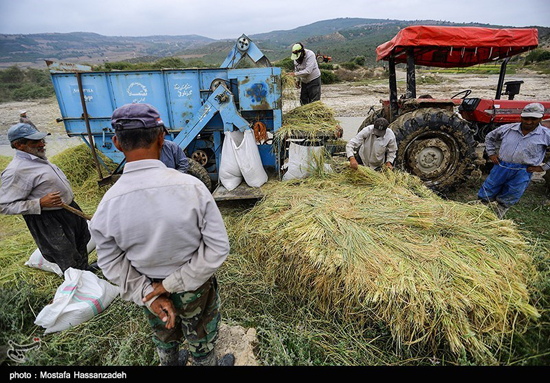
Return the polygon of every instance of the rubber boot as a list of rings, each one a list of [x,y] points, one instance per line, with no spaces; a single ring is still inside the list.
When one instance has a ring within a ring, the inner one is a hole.
[[[157,347],[157,353],[159,357],[160,362],[160,366],[178,366],[179,362],[179,352],[177,347],[173,347],[168,349]]]
[[[212,351],[202,357],[199,357],[193,358],[193,362],[192,365],[195,366],[216,366],[217,364],[216,357],[214,351]]]
[[[197,358],[194,359],[193,364],[195,366],[233,366],[235,361],[234,354],[226,354],[218,360],[213,350],[210,353],[203,357]]]
[[[169,349],[165,349],[157,347],[157,353],[159,356],[161,366],[186,366],[187,364],[189,354],[186,349],[179,350],[175,347]]]
[[[228,353],[218,360],[218,366],[234,366],[235,360],[235,358],[233,354]]]

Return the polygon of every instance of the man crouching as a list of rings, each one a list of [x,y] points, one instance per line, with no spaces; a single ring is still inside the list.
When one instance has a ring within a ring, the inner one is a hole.
[[[214,274],[229,255],[229,241],[221,214],[210,192],[201,181],[194,177],[168,168],[159,160],[164,140],[164,125],[157,110],[149,104],[127,104],[115,110],[110,121],[116,133],[113,139],[115,147],[124,153],[127,162],[121,177],[103,197],[91,222],[91,233],[96,245],[99,266],[106,278],[119,286],[121,298],[142,306],[154,331],[153,339],[162,365],[185,365],[187,361],[187,350],[179,351],[179,346],[185,336],[195,365],[233,365],[234,355],[228,354],[218,361],[214,352],[220,321],[218,286]]]

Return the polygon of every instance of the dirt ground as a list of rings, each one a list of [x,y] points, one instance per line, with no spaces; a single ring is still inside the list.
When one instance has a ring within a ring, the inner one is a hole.
[[[348,130],[347,137],[354,133],[372,106],[376,107],[380,106],[380,100],[388,98],[388,80],[378,80],[368,82],[349,82],[322,86],[322,101],[334,110],[337,117],[349,122],[344,128]],[[61,116],[56,98],[20,102],[0,103],[0,155],[12,155],[13,151],[9,146],[6,137],[7,129],[13,124],[18,122],[19,110],[26,109],[29,117],[38,128],[53,134],[48,140],[49,156],[72,145],[82,143],[78,138],[69,139],[66,135],[63,124],[55,121]],[[417,95],[429,94],[436,98],[448,98],[461,91],[468,89],[472,90],[471,97],[494,98],[498,75],[439,74],[435,76],[424,73],[417,73]],[[222,325],[217,352],[221,355],[228,352],[233,352],[236,358],[236,365],[258,365],[253,349],[257,343],[255,330],[234,326]],[[521,91],[515,99],[540,100],[550,100],[550,76],[526,72],[506,77],[506,81],[523,80]],[[284,102],[283,112],[298,106],[298,91],[294,91],[292,100]],[[405,72],[398,72],[399,95],[404,93]]]

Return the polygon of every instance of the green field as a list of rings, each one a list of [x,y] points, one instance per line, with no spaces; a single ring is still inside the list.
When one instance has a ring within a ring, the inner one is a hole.
[[[321,311],[306,297],[288,295],[283,289],[267,280],[261,269],[247,255],[232,252],[217,274],[221,289],[223,319],[227,324],[256,328],[258,336],[257,358],[260,364],[283,366],[357,366],[361,365],[394,366],[468,365],[479,364],[468,355],[452,356],[444,346],[434,355],[414,345],[397,349],[387,326],[381,321],[360,325]],[[158,365],[158,359],[150,338],[151,334],[141,309],[130,303],[116,299],[108,309],[91,320],[66,331],[45,335],[42,328],[34,325],[35,316],[52,298],[62,279],[54,274],[27,267],[23,264],[36,247],[21,216],[0,215],[0,266],[2,270],[0,281],[0,344],[5,345],[10,341],[20,344],[30,343],[35,336],[41,339],[41,349],[28,353],[26,365],[55,366],[83,366]],[[498,348],[491,350],[498,365],[550,365],[550,257],[550,207],[544,206],[545,187],[541,182],[532,184],[520,202],[510,210],[508,218],[514,221],[531,246],[531,256],[542,277],[530,286],[532,303],[541,314],[539,320],[531,322],[526,333],[515,333],[500,340]],[[58,155],[51,159],[67,172],[75,189],[76,200],[87,214],[93,214],[104,190],[100,190],[92,183],[95,176],[93,166],[77,172],[71,164]],[[219,205],[227,223],[251,208],[252,204],[232,202]],[[463,202],[475,200],[481,180],[475,180],[447,198]],[[5,169],[11,158],[0,157],[0,169]],[[70,156],[75,158],[86,153],[86,148]],[[19,365],[6,359],[4,365]],[[95,260],[94,251],[89,260]]]

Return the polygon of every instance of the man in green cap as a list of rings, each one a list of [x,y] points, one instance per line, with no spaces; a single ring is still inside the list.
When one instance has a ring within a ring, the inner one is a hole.
[[[299,42],[293,45],[291,59],[294,60],[294,72],[291,72],[290,75],[298,78],[301,86],[300,101],[301,105],[309,104],[315,101],[319,101],[321,97],[321,73],[317,62],[315,53],[312,51],[304,48],[303,44]]]

